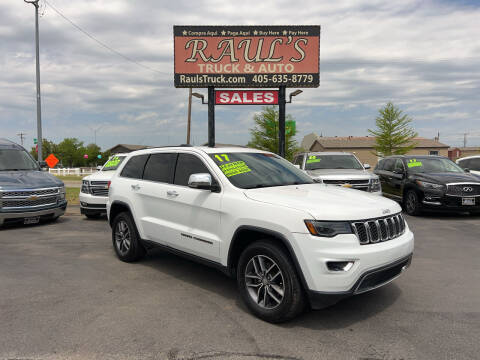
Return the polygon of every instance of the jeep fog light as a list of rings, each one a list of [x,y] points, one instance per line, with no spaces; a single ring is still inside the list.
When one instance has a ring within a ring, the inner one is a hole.
[[[342,271],[346,272],[350,270],[353,266],[354,262],[352,261],[329,261],[328,263],[327,261],[327,266],[328,270],[338,272],[338,271]]]

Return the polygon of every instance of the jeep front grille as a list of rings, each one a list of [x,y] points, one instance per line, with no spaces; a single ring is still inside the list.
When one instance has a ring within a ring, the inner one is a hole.
[[[391,240],[400,236],[405,232],[406,226],[405,221],[401,213],[392,216],[353,222],[351,224],[354,232],[359,240],[361,245],[371,244]]]

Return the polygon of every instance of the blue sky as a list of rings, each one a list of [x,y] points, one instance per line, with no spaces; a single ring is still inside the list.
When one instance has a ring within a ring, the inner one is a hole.
[[[432,138],[439,132],[441,141],[454,146],[463,145],[463,132],[469,133],[467,145],[480,145],[480,21],[480,1],[294,1],[174,1],[89,0],[78,2],[63,0],[47,0],[67,17],[100,40],[129,57],[157,71],[153,72],[124,60],[103,48],[80,32],[47,6],[40,19],[42,88],[44,137],[55,141],[74,136],[87,143],[94,142],[93,129],[97,129],[97,143],[105,149],[119,143],[170,145],[185,142],[188,90],[173,88],[173,44],[172,25],[177,24],[318,24],[322,26],[320,64],[321,86],[315,89],[306,89],[287,106],[287,112],[297,119],[298,140],[311,131],[328,136],[367,135],[367,129],[373,127],[378,108],[391,100],[413,119],[413,124],[421,136]],[[0,0],[0,136],[19,141],[18,132],[27,132],[26,145],[32,145],[36,129],[33,7],[20,0]],[[217,106],[217,142],[243,144],[248,142],[254,114],[262,109],[256,106]],[[207,108],[194,99],[192,111],[194,144],[201,144],[207,140]]]

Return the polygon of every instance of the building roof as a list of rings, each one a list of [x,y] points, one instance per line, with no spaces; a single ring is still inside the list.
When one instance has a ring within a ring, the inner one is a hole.
[[[107,150],[108,151],[114,151],[112,150],[118,147],[122,147],[128,150],[129,151],[142,150],[140,149],[150,148],[150,146],[144,145],[125,144],[118,144]]]
[[[311,149],[315,142],[318,142],[323,148],[327,149],[332,148],[332,149],[351,148],[373,148],[376,143],[376,138],[368,136],[360,137],[353,136],[341,137],[327,137],[319,136],[313,133],[305,136],[301,146],[307,151]],[[449,148],[449,146],[433,139],[429,139],[421,137],[416,137],[412,142],[416,144],[416,148]]]

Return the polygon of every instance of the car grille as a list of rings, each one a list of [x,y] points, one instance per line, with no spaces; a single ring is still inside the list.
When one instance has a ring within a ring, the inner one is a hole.
[[[90,191],[91,195],[96,196],[100,196],[104,197],[108,196],[108,181],[91,181],[90,184]]]
[[[411,256],[387,267],[373,272],[364,276],[353,293],[357,294],[371,290],[383,285],[391,281],[401,274],[402,271],[410,265],[411,261]]]
[[[13,209],[35,207],[54,205],[57,203],[57,196],[51,196],[49,197],[44,197],[33,200],[28,199],[8,200],[2,200],[1,205],[2,203],[2,209],[6,210]]]
[[[351,185],[351,189],[352,188],[359,190],[368,191],[369,185],[369,181],[368,179],[366,180],[323,180],[324,185],[325,184],[332,185],[337,185],[341,186],[346,185]]]
[[[361,245],[371,244],[391,240],[400,236],[405,232],[406,224],[403,217],[400,213],[392,216],[355,222],[350,223]]]
[[[49,188],[47,189],[34,190],[14,191],[4,191],[0,193],[0,197],[4,198],[11,197],[25,197],[36,196],[51,195],[55,195],[59,193],[59,189],[57,188]]]
[[[446,195],[455,196],[479,196],[480,194],[480,184],[447,184],[447,188]]]

